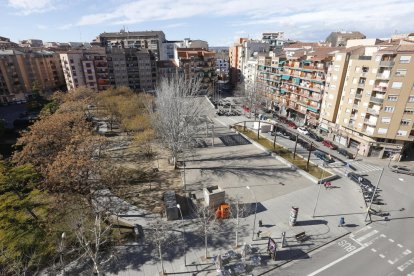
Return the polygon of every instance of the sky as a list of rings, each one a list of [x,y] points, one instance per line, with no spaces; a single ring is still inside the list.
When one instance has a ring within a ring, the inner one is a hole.
[[[124,28],[129,31],[163,30],[168,40],[180,40],[186,38],[207,40],[210,46],[231,46],[239,37],[260,38],[261,33],[283,31],[286,38],[305,41],[322,41],[333,31],[360,31],[370,38],[384,38],[396,33],[414,32],[414,0],[298,0],[138,0],[0,0],[0,36],[8,37],[13,41],[32,38],[41,39],[45,42],[53,41],[64,42],[90,42],[102,32],[116,32]]]

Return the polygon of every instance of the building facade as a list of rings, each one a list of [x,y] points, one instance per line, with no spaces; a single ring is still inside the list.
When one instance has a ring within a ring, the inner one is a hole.
[[[0,50],[0,103],[9,103],[17,101],[24,101],[37,94],[46,95],[56,90],[62,89],[65,83],[62,68],[60,64],[59,55],[53,52],[42,50],[38,51],[26,50]]]
[[[414,45],[397,45],[391,46],[373,45],[371,46],[356,46],[337,53],[329,70],[328,82],[329,88],[325,94],[325,99],[323,107],[320,127],[330,135],[334,140],[343,145],[351,148],[360,155],[378,157],[382,158],[391,156],[395,159],[400,159],[407,147],[411,145],[414,138],[413,124],[414,120],[414,78]]]
[[[108,33],[101,33],[97,39],[102,47],[127,48],[147,49],[151,51],[155,56],[157,60],[161,60],[163,55],[161,51],[162,49],[162,44],[166,41],[164,32],[160,31],[154,31],[132,32],[121,30],[120,32]]]

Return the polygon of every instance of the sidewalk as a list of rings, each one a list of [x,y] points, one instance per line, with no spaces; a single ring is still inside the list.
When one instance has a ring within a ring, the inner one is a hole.
[[[246,243],[257,249],[256,255],[261,255],[262,266],[247,266],[248,275],[260,275],[290,260],[309,258],[306,253],[365,225],[364,221],[366,208],[359,187],[345,177],[332,182],[332,188],[326,190],[323,186],[312,183],[306,178],[291,170],[285,165],[251,144],[243,145],[226,146],[216,137],[214,147],[209,147],[199,150],[192,161],[187,161],[185,175],[188,190],[200,191],[204,186],[219,185],[224,188],[227,194],[253,206],[258,202],[257,214],[254,237],[252,242],[254,214],[240,220],[239,245]],[[186,218],[185,222],[186,228],[185,243],[179,234],[176,244],[165,249],[164,267],[168,274],[193,275],[219,275],[211,259],[204,260],[204,241],[195,234],[194,224]],[[109,269],[105,275],[159,275],[161,267],[157,257],[148,246],[138,243],[119,249],[124,253],[116,268]],[[225,253],[232,249],[240,252],[240,248],[235,248],[234,220],[223,220],[219,228],[211,233],[208,251],[210,257]],[[268,237],[258,239],[256,233],[260,230],[264,236],[270,236],[276,241],[278,248],[276,261],[270,259],[266,253]],[[296,227],[288,226],[291,206],[299,207]],[[294,236],[304,231],[309,238],[302,242],[297,242]],[[175,221],[174,231],[180,234],[183,229],[181,221]],[[281,248],[281,232],[286,232],[287,247]],[[346,227],[338,227],[340,217],[345,217]],[[234,134],[223,127],[219,135]],[[319,191],[318,203],[314,217],[312,217]],[[260,219],[263,223],[263,227],[257,226]],[[247,191],[246,186],[250,186],[251,192]],[[233,260],[239,264],[242,260]],[[184,264],[185,257],[187,266]]]

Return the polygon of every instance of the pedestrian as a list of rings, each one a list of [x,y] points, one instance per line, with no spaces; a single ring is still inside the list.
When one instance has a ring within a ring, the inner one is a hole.
[[[343,227],[343,226],[345,223],[344,217],[341,217],[339,223],[338,227]]]

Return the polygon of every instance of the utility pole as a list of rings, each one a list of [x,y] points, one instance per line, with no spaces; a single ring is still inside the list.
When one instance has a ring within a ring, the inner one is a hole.
[[[325,170],[322,171],[322,176],[320,181],[318,181],[318,186],[319,184],[317,196],[313,212],[312,217],[313,218],[314,218],[317,206],[318,201],[319,199],[320,191],[322,183],[324,176],[324,174]]]
[[[309,164],[312,150],[313,146],[313,142],[311,142],[309,151],[307,161],[306,170],[309,170]]]
[[[296,155],[297,146],[298,140],[298,136],[299,136],[297,133],[296,138],[294,150],[293,159],[295,159]]]
[[[368,206],[366,215],[365,220],[366,222],[369,215],[369,217],[371,222],[371,218],[370,213],[369,214],[373,201],[373,200],[375,196],[379,185],[383,174],[384,168],[382,168],[380,175],[378,179],[377,184],[372,195],[369,206]]]

